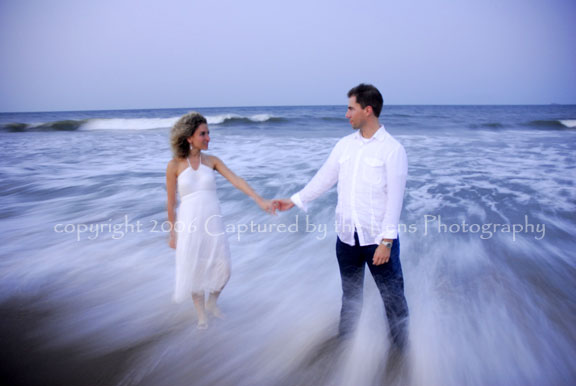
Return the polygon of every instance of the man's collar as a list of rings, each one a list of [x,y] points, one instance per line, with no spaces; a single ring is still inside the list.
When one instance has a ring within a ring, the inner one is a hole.
[[[387,133],[384,126],[382,124],[379,128],[370,139],[370,140],[374,138],[380,141],[384,141],[386,139]],[[362,137],[360,129],[358,129],[355,134],[354,138],[360,140],[366,140],[364,139],[366,138]]]
[[[384,126],[382,124],[379,129],[376,132],[373,137],[380,141],[384,141],[385,140],[387,136],[387,132]]]

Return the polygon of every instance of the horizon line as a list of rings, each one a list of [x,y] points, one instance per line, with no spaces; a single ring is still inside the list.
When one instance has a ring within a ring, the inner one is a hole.
[[[60,110],[47,110],[25,111],[0,111],[0,114],[50,113],[92,112],[113,111],[125,111],[148,110],[174,110],[197,109],[212,109],[235,108],[280,107],[321,107],[342,106],[346,106],[346,104],[311,104],[309,105],[255,105],[233,106],[229,105],[225,106],[206,106],[184,107],[165,107],[143,108],[123,108],[101,109],[82,109]],[[528,104],[383,104],[383,113],[386,106],[395,106],[397,107],[404,106],[408,107],[415,106],[431,107],[436,106],[486,106],[484,107],[493,106],[575,106],[576,103],[550,103],[546,104],[534,103]]]

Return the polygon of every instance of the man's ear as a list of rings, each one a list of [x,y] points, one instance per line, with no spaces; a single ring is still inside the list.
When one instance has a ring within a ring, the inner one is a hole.
[[[373,114],[374,112],[372,106],[368,105],[367,105],[365,109],[364,109],[367,114],[370,115],[371,113]]]

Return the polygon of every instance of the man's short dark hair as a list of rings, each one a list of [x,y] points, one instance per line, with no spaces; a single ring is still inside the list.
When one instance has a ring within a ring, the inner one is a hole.
[[[383,103],[383,98],[381,94],[376,87],[370,84],[365,84],[363,83],[351,89],[348,93],[348,98],[353,96],[356,98],[356,102],[363,108],[366,108],[367,106],[371,106],[376,117],[379,117],[382,109]]]

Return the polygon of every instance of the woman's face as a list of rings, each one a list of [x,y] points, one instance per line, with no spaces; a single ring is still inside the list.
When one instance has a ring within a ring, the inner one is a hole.
[[[187,138],[187,139],[191,146],[193,148],[201,150],[208,150],[208,145],[210,140],[209,131],[207,124],[200,124],[194,133],[194,135]]]

